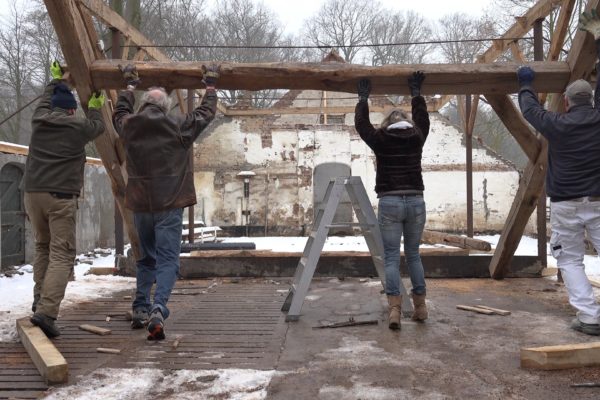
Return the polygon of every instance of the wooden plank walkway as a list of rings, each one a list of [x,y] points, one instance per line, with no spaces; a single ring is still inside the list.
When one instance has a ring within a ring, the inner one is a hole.
[[[159,342],[147,342],[145,330],[131,330],[129,321],[121,316],[105,321],[108,314],[124,313],[131,309],[131,300],[124,300],[123,296],[133,294],[120,292],[109,298],[103,298],[80,304],[76,307],[65,311],[59,320],[62,335],[53,341],[68,362],[70,371],[69,384],[77,382],[78,376],[84,376],[100,368],[158,368],[168,370],[185,369],[189,370],[229,368],[274,369],[278,359],[287,327],[280,309],[285,297],[283,291],[287,286],[268,283],[262,280],[243,280],[238,283],[224,283],[211,286],[209,281],[189,281],[178,281],[169,303],[171,315],[166,324],[167,340]],[[0,398],[37,398],[48,388],[20,343],[0,343]],[[112,330],[110,335],[100,336],[77,329],[80,324],[90,324]],[[122,349],[120,354],[96,353],[97,347]],[[175,339],[180,343],[173,349]]]

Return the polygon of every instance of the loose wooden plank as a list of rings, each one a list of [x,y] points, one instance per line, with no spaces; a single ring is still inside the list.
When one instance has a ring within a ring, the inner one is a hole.
[[[507,315],[511,315],[511,311],[495,308],[483,305],[476,305],[477,308],[480,308],[492,311],[496,314],[505,316]]]
[[[68,380],[68,365],[66,360],[53,344],[39,328],[31,324],[28,318],[23,318],[16,321],[17,330],[22,343],[41,376],[45,379],[48,384],[53,384],[66,383]]]
[[[484,251],[491,251],[491,244],[485,241],[468,237],[430,230],[423,230],[422,240],[423,243],[434,244],[441,244],[459,247],[466,249],[472,249]]]
[[[521,367],[548,370],[565,369],[600,365],[600,342],[588,342],[590,343],[571,344],[530,348],[522,348],[520,352]]]
[[[593,287],[600,288],[600,279],[597,279],[588,277],[588,279]]]
[[[95,350],[100,353],[115,354],[120,354],[122,350],[121,349],[109,348],[104,348],[100,347]]]
[[[373,94],[410,94],[406,81],[415,70],[422,70],[427,76],[422,89],[422,94],[453,94],[481,92],[491,94],[517,93],[518,89],[516,71],[519,65],[515,63],[463,64],[405,64],[373,66],[326,62],[322,63],[238,63],[222,62],[218,85],[220,89],[260,90],[265,89],[281,89],[322,90],[355,93],[358,81],[366,76],[371,78]],[[140,89],[158,85],[170,88],[203,88],[201,65],[210,64],[209,61],[133,61],[141,78]],[[548,92],[559,92],[564,89],[570,75],[570,71],[567,62],[538,62],[530,64],[536,72],[536,89]],[[106,89],[115,89],[125,87],[119,67],[120,60],[97,60],[90,65],[90,72],[94,87]]]
[[[86,275],[113,275],[115,271],[115,267],[92,267],[91,266],[85,274]]]
[[[112,331],[109,329],[99,327],[89,324],[81,324],[83,325],[79,325],[79,329],[103,336],[111,334]]]
[[[494,311],[476,307],[464,305],[457,305],[456,308],[462,310],[470,311],[483,314],[490,315],[495,315]]]

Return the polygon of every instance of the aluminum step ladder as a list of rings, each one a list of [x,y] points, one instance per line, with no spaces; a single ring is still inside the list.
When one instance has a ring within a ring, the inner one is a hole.
[[[330,229],[335,228],[360,227],[370,252],[377,272],[383,287],[385,288],[384,253],[382,238],[377,219],[361,179],[359,176],[339,177],[329,183],[321,206],[317,210],[312,229],[296,269],[292,284],[281,310],[287,313],[286,322],[295,321],[299,319],[302,306],[306,296]],[[348,223],[332,224],[333,220],[344,191],[349,195],[358,223]],[[413,309],[407,291],[400,278],[400,290],[403,302],[402,309],[405,317],[411,317]]]

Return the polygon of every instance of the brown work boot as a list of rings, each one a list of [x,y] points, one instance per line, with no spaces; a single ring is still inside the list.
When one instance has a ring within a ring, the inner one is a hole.
[[[412,320],[416,321],[423,322],[428,318],[428,313],[425,300],[426,296],[425,294],[416,294],[412,293],[412,298],[414,307],[414,311],[412,316]]]
[[[392,296],[388,295],[389,313],[389,328],[395,330],[401,329],[401,321],[400,323],[401,315],[401,308],[402,298],[400,295],[396,296]]]

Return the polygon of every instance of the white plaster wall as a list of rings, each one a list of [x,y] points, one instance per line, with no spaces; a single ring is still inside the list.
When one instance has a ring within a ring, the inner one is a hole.
[[[266,124],[250,120],[222,123],[200,142],[196,157],[203,162],[197,164],[195,179],[199,201],[204,200],[205,221],[209,224],[223,224],[223,215],[236,215],[227,219],[227,224],[241,224],[242,182],[234,176],[241,170],[251,170],[258,174],[251,181],[250,208],[254,214],[268,210],[268,225],[287,224],[312,224],[313,189],[310,175],[319,164],[335,162],[350,165],[353,174],[361,177],[374,207],[378,207],[375,191],[375,156],[353,129],[340,125],[313,125],[316,115],[282,115],[269,123],[270,131],[264,129]],[[428,214],[428,225],[431,229],[464,231],[466,224],[466,152],[462,133],[437,113],[431,113],[431,130],[423,152],[423,173]],[[519,177],[515,170],[484,149],[473,148],[474,223],[476,231],[498,231],[502,229],[516,193]],[[315,106],[314,102],[305,101],[300,97],[292,106]],[[372,114],[371,119],[375,125],[381,121],[382,114]],[[306,98],[316,98],[321,92],[303,92]],[[526,229],[528,233],[536,232],[533,218]],[[353,124],[353,114],[347,114],[345,119]],[[253,222],[260,225],[264,224],[264,216]]]

